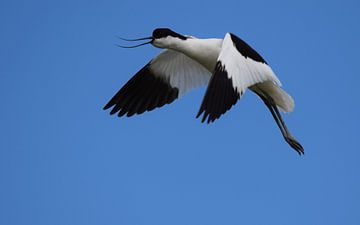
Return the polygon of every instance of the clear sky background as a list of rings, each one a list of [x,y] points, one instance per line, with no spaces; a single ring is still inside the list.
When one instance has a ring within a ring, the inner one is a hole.
[[[360,122],[359,80],[360,1],[275,1],[130,1],[0,1],[0,224],[7,225],[200,225],[236,224],[257,225],[360,225],[360,164],[359,130]],[[197,89],[170,105],[132,118],[111,117],[102,108],[118,89],[160,50],[150,46],[134,49],[120,49],[114,45],[120,43],[116,35],[131,38],[147,36],[157,27],[169,27],[178,32],[204,38],[223,37],[226,32],[233,32],[253,46],[270,64],[296,102],[295,112],[283,116],[290,130],[304,146],[306,154],[302,158],[285,143],[271,115],[261,101],[250,92],[246,93],[242,100],[219,120],[210,125],[202,124],[195,118],[206,88]]]

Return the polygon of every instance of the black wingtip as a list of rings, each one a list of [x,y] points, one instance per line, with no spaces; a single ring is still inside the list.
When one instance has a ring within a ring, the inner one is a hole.
[[[120,117],[124,116],[127,112],[125,109],[121,109],[118,114],[117,116]]]
[[[208,117],[209,114],[206,110],[203,115],[203,117],[201,121],[201,123],[204,123],[205,122],[207,117]]]
[[[198,119],[202,113],[203,112],[199,111],[195,118]]]
[[[203,105],[204,107],[203,103],[202,103],[198,112],[196,116],[196,119],[199,118],[204,111],[204,109]]]
[[[115,115],[117,112],[119,117],[126,115],[128,117],[138,114],[140,114],[146,111],[150,111],[158,107],[162,107],[166,104],[169,104],[178,98],[179,93],[179,89],[176,87],[172,87],[167,80],[157,76],[151,71],[148,64],[147,64],[126,83],[112,98],[102,109],[106,110],[113,107],[111,111],[110,110],[110,115]]]
[[[120,107],[115,106],[115,108],[114,106],[110,112],[110,115],[112,115],[116,113],[120,110]]]
[[[240,95],[237,90],[237,88],[233,86],[232,78],[229,78],[227,72],[225,68],[220,61],[218,61],[215,68],[215,71],[209,83],[199,111],[196,118],[200,117],[202,113],[204,113],[203,117],[201,121],[203,123],[206,119],[208,124],[212,123],[227,111],[237,102],[240,97]]]
[[[112,105],[108,103],[109,104],[106,104],[103,108],[103,110],[105,110],[109,109]]]

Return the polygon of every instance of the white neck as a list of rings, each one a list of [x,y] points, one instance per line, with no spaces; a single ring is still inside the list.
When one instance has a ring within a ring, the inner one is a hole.
[[[221,51],[222,39],[203,39],[189,38],[185,40],[182,40],[178,38],[168,37],[164,40],[165,48],[171,49],[182,53],[186,55],[201,64],[212,73],[215,66],[216,62],[220,52]]]

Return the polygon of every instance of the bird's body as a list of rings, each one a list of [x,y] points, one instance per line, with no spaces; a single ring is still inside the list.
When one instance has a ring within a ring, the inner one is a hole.
[[[215,67],[216,62],[220,53],[223,40],[214,38],[210,39],[199,39],[192,37],[184,41],[179,40],[175,38],[171,43],[169,48],[175,51],[180,52],[191,58],[199,63],[203,66],[211,73]]]
[[[186,92],[196,87],[209,84],[197,117],[203,114],[202,123],[207,119],[208,124],[218,118],[233,106],[248,88],[262,99],[270,111],[281,131],[286,141],[300,154],[304,153],[302,146],[295,140],[286,127],[278,109],[287,112],[293,111],[295,101],[280,87],[281,83],[267,63],[258,53],[242,40],[231,33],[227,33],[223,39],[212,38],[208,39],[200,39],[190,36],[184,36],[165,28],[155,29],[152,37],[134,40],[151,39],[150,43],[156,47],[166,49],[153,59],[132,78],[109,102],[103,109],[107,109],[114,106],[110,114],[118,113],[118,116],[139,114],[170,103]]]

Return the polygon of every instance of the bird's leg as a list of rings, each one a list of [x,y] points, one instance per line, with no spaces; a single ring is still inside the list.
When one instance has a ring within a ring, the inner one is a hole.
[[[290,132],[286,126],[284,121],[273,99],[268,95],[262,91],[260,90],[253,91],[263,100],[263,101],[268,108],[276,122],[285,140],[291,147],[297,151],[299,155],[300,155],[304,154],[304,150],[300,143],[292,136]]]
[[[271,97],[268,98],[271,103],[271,108],[275,111],[276,115],[282,126],[284,131],[285,131],[283,134],[284,138],[289,145],[297,151],[300,155],[303,154],[304,154],[304,150],[300,143],[293,137],[285,124],[281,115],[278,109],[278,108]]]

